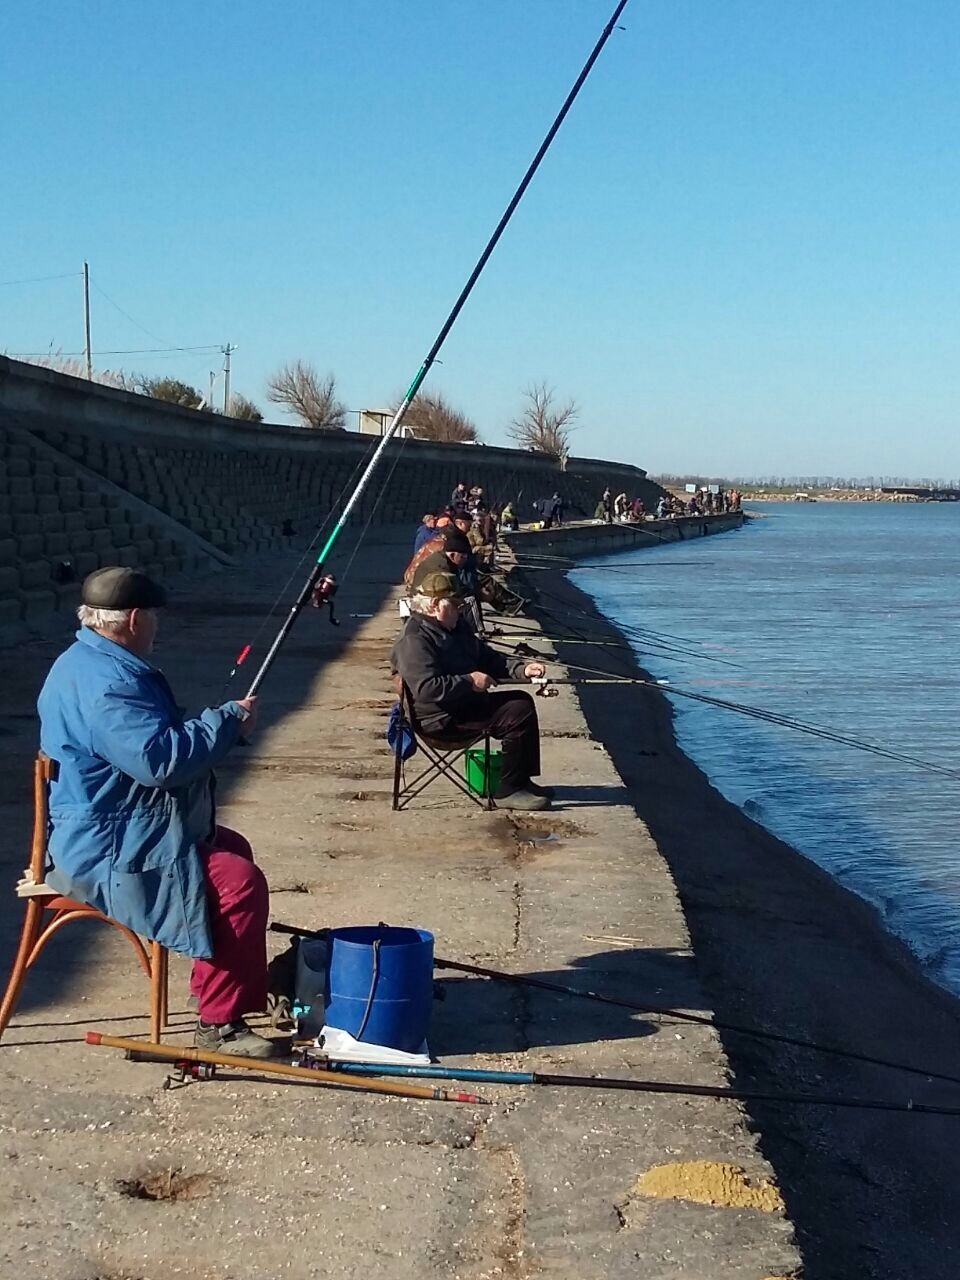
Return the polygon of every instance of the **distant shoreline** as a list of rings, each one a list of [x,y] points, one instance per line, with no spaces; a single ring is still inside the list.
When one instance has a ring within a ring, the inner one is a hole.
[[[903,493],[885,493],[879,490],[811,490],[789,492],[756,490],[740,490],[741,502],[814,503],[826,502],[885,503],[903,504],[950,503],[957,499],[943,497],[921,496]],[[670,489],[681,501],[689,497],[683,490]]]

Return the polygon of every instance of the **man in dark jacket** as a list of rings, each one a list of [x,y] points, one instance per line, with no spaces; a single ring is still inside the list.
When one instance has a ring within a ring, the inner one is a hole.
[[[391,665],[410,691],[419,725],[430,737],[455,739],[486,732],[503,743],[501,782],[493,797],[499,809],[536,810],[549,808],[552,793],[531,780],[540,773],[539,728],[536,707],[530,694],[519,690],[492,692],[497,682],[540,679],[546,672],[542,663],[509,658],[484,643],[459,617],[456,579],[449,573],[426,574],[411,601],[411,615],[392,651]]]

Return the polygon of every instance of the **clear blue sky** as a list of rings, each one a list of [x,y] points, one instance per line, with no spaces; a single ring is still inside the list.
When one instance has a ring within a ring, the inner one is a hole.
[[[544,378],[583,410],[574,450],[679,472],[955,475],[960,368],[960,94],[960,3],[931,1],[633,0],[454,332],[431,381],[498,443],[529,382]],[[0,282],[77,271],[87,257],[95,284],[163,343],[159,344],[93,292],[94,350],[174,345],[236,342],[234,387],[263,404],[264,379],[284,360],[301,357],[335,373],[348,406],[380,405],[408,383],[613,5],[611,0],[235,0],[231,2],[6,0],[0,58],[4,188],[0,204]],[[0,350],[81,349],[80,280],[0,286]],[[174,357],[100,357],[99,365],[173,373],[204,387],[211,358],[196,352]]]

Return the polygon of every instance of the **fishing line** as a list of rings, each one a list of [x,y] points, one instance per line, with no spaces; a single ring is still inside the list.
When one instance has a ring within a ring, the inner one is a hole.
[[[517,647],[512,646],[512,640],[487,638],[486,642],[490,647],[501,650],[516,656],[525,656],[546,661],[561,661],[551,655],[530,651],[529,655],[518,651]],[[530,637],[558,644],[592,644],[593,642],[574,637],[559,637],[551,641],[547,636]],[[681,661],[679,657],[673,656],[668,652],[662,652],[655,655],[664,661]],[[562,663],[572,669],[577,669],[572,664]],[[627,645],[619,648],[627,649]]]
[[[633,676],[628,677],[601,669],[563,662],[568,669],[595,675],[602,678],[597,680],[551,679],[548,683],[573,685],[606,683],[638,685],[731,711],[781,727],[862,751],[956,780],[960,780],[960,771],[874,743],[851,736],[829,728],[761,708],[724,699],[665,683]]]
[[[325,563],[349,517],[371,479],[388,445],[401,425],[411,404],[428,374],[471,293],[599,56],[609,39],[628,0],[619,1],[545,136],[416,374],[410,384],[376,450],[317,556],[316,561],[253,679],[246,696],[256,694],[299,615],[305,606],[322,574]]]
[[[341,583],[345,583],[348,579],[361,544],[369,529],[376,513],[390,485],[394,474],[401,459],[408,437],[402,435],[396,457],[378,493],[374,503],[358,537],[346,566],[341,576]]]
[[[648,564],[625,566],[610,566],[592,563],[569,565],[570,570],[590,570],[621,574],[634,573],[636,569],[642,568],[665,567],[674,568],[710,566],[715,562],[709,561],[654,561]],[[526,572],[556,572],[558,566],[518,561],[518,567]]]
[[[802,1038],[728,1022],[674,1008],[625,1000],[588,989],[581,989],[526,974],[518,974],[462,962],[444,959],[434,956],[435,968],[515,985],[520,985],[640,1013],[652,1014],[745,1036],[761,1041],[767,1041],[921,1076],[927,1079],[960,1084],[960,1078],[900,1062],[884,1059]],[[269,930],[297,937],[324,939],[330,935],[327,929],[312,930],[272,921]]]
[[[562,620],[571,612],[594,624],[598,621],[596,613],[576,605],[556,593],[537,585],[534,589],[538,595],[533,607]],[[687,645],[701,646],[704,642],[694,638],[645,628],[635,624],[624,624],[616,623],[617,630],[626,633],[633,633],[639,636],[652,636],[656,638],[664,638]],[[562,606],[564,612],[560,614],[539,603],[542,596]],[[727,665],[737,666],[741,665],[728,660],[712,657],[713,661],[721,662]]]
[[[670,692],[680,697],[710,705],[840,745],[863,751],[899,763],[960,781],[960,771],[831,729],[761,708],[724,699],[669,684],[667,688],[651,680],[640,679],[630,674],[564,663],[567,668],[610,679]],[[556,612],[538,603],[533,606],[552,617],[562,617]],[[620,631],[638,633],[639,629],[617,624]],[[565,604],[562,599],[551,592],[537,592]],[[714,658],[711,660],[734,666],[741,665]],[[582,681],[560,681],[551,683],[587,683]],[[581,611],[587,618],[592,616],[585,611]],[[575,610],[577,606],[569,605],[570,611]],[[692,657],[701,656],[694,653],[687,653]],[[687,652],[679,649],[674,652]]]
[[[673,643],[669,633],[661,633],[647,630],[634,626],[617,624],[619,630],[628,635],[632,635],[638,644],[643,644],[651,648],[656,647],[664,653],[678,654],[701,661],[705,661],[738,669],[744,669],[742,664],[710,654],[688,649],[679,644]],[[536,602],[535,609],[562,623],[578,638],[587,639],[583,634],[577,636],[577,629],[571,625],[566,615]],[[591,622],[594,618],[585,611],[577,611],[571,606],[570,611],[580,613]],[[661,635],[668,636],[666,640],[660,639]],[[633,673],[624,672],[625,676]]]

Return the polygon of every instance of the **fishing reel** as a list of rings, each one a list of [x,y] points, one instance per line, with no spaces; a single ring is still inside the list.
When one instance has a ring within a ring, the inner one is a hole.
[[[322,576],[313,589],[311,603],[314,608],[320,609],[327,608],[330,623],[335,626],[341,625],[335,615],[334,599],[338,589],[338,583],[333,573],[329,573]]]
[[[536,691],[534,696],[544,698],[551,698],[559,696],[559,689],[551,681],[549,676],[533,677],[530,682],[536,686]]]

